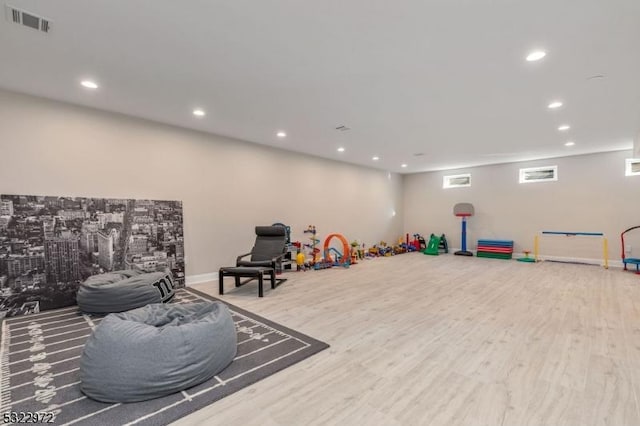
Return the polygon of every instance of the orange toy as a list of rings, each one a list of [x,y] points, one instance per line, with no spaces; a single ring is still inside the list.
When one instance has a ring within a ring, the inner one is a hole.
[[[325,240],[324,245],[325,260],[330,257],[329,252],[329,248],[330,242],[332,238],[337,238],[342,242],[343,246],[343,263],[350,262],[350,244],[344,236],[340,234],[329,234]],[[349,259],[346,262],[345,259]]]

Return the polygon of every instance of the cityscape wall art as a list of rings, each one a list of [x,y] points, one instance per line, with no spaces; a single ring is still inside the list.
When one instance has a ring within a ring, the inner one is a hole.
[[[171,270],[177,287],[184,286],[185,274],[182,201],[172,201],[21,195],[0,195],[0,318],[33,313],[74,305],[78,285],[92,275],[125,269],[135,269],[149,272]]]

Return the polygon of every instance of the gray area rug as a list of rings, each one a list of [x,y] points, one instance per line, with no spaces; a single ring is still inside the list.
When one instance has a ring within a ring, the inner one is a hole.
[[[2,338],[0,342],[0,414],[27,412],[53,413],[55,424],[112,425],[118,424],[165,425],[327,348],[326,344],[229,304],[238,334],[238,353],[232,364],[211,380],[180,393],[144,402],[124,404],[106,404],[85,397],[79,389],[79,363],[84,344],[94,327],[100,323],[101,317],[80,314],[76,307],[48,311],[44,313],[5,319],[2,324]],[[183,303],[216,299],[192,289],[179,289],[173,303]],[[154,353],[149,353],[149,363],[153,362]],[[46,417],[39,420],[50,420]]]

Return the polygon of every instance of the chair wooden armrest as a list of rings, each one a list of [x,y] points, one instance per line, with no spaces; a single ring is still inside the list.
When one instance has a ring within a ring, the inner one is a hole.
[[[248,256],[252,254],[251,252],[237,256],[236,265],[239,263],[242,258]]]

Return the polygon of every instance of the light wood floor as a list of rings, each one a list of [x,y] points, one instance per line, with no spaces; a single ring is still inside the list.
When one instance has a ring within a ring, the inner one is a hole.
[[[235,290],[230,279],[224,300],[331,344],[331,348],[178,421],[177,425],[456,425],[640,425],[638,398],[640,391],[640,276],[617,269],[554,263],[528,264],[512,261],[456,257],[451,255],[432,257],[416,253],[367,261],[347,269],[287,273],[289,281],[259,300],[253,283]],[[216,296],[215,283],[193,286]]]

